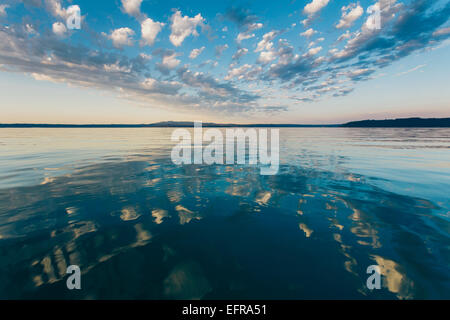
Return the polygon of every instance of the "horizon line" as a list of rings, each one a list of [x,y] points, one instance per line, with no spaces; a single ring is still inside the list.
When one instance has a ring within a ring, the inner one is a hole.
[[[367,127],[380,125],[385,126],[392,126],[396,125],[412,127],[416,125],[420,127],[424,127],[428,125],[432,127],[450,127],[450,118],[432,118],[410,117],[408,118],[402,118],[378,120],[368,119],[335,124],[297,124],[275,123],[252,123],[242,124],[228,123],[202,122],[202,126],[209,127],[337,127],[358,126]],[[75,128],[97,128],[120,127],[124,128],[155,127],[193,127],[194,123],[201,121],[159,121],[161,122],[133,124],[121,123],[99,124],[89,124],[39,123],[0,123],[0,127],[6,128],[10,127],[25,127],[68,128],[70,127]]]

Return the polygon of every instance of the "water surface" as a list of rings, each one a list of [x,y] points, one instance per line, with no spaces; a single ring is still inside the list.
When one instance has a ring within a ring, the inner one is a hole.
[[[34,129],[0,129],[0,299],[20,298],[97,299],[281,299],[342,298],[375,299],[450,298],[450,129],[281,128],[280,133],[280,170],[276,176],[262,176],[258,167],[239,165],[174,165],[170,159],[172,128],[102,129]],[[82,269],[82,291],[69,291],[66,287],[66,268],[74,263]],[[382,271],[383,289],[371,291],[366,288],[367,266],[378,264]]]

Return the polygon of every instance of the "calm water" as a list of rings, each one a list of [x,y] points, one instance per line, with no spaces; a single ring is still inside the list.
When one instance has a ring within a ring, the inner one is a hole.
[[[172,129],[0,129],[0,299],[19,298],[107,299],[126,298],[151,299],[260,299],[350,298],[373,299],[450,298],[450,129],[384,129],[296,128],[280,130],[280,172],[274,176],[261,176],[255,166],[197,165],[175,166],[170,160]],[[66,267],[72,264],[80,265],[82,272],[82,291],[66,290]],[[367,266],[378,264],[383,275],[383,288],[372,292],[366,288]]]

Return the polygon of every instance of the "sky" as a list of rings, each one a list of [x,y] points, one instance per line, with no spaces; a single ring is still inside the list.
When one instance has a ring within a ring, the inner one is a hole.
[[[99,0],[0,0],[0,123],[149,123],[161,121],[204,121],[222,123],[287,123],[318,124],[341,123],[354,120],[420,116],[425,117],[450,117],[449,75],[450,71],[450,0],[307,0],[249,1]],[[76,12],[81,15],[77,24]]]

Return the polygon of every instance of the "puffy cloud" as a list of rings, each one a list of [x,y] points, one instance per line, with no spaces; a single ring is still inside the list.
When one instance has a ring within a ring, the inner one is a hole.
[[[177,10],[170,18],[171,22],[171,34],[169,38],[172,44],[177,47],[181,45],[185,38],[191,35],[198,36],[197,27],[202,26],[205,20],[204,19],[199,12],[195,17],[191,18],[187,16],[182,16],[181,12]]]
[[[124,12],[132,16],[138,16],[141,14],[140,9],[140,5],[141,7],[142,0],[121,0],[122,5]]]
[[[256,30],[260,29],[264,26],[263,25],[262,23],[252,23],[247,25],[246,24],[245,31],[239,33],[236,39],[237,42],[239,43],[244,40],[252,38],[256,35],[253,33],[252,32]]]
[[[65,19],[67,18],[67,14],[66,10],[62,7],[60,0],[45,0],[45,4],[48,11],[55,17]]]
[[[228,74],[225,78],[225,80],[230,80],[236,77],[240,80],[244,78],[245,73],[253,67],[248,64],[242,65],[244,66],[234,68],[230,70],[229,70]]]
[[[60,37],[64,36],[66,34],[67,30],[66,25],[60,22],[55,22],[54,24],[53,22],[52,29],[53,33]]]
[[[338,37],[337,42],[340,42],[344,40],[348,39],[352,37],[352,35],[349,31],[348,29],[347,31]]]
[[[306,37],[306,38],[310,38],[312,36],[316,33],[318,32],[316,31],[311,28],[309,28],[309,29],[305,31],[302,33],[300,33],[300,35]]]
[[[160,72],[164,74],[169,74],[170,71],[174,69],[179,65],[181,61],[176,58],[180,55],[172,50],[163,50],[161,51],[155,51],[155,53],[160,54],[161,54],[162,58],[161,63],[157,64],[157,67]]]
[[[204,51],[205,47],[203,46],[204,47],[194,49],[192,50],[189,56],[190,59],[195,59]]]
[[[243,56],[248,53],[248,49],[246,48],[239,48],[232,57],[232,60],[237,60],[241,58]]]
[[[277,52],[272,50],[270,51],[265,51],[261,52],[259,57],[258,60],[259,63],[266,64],[276,59],[277,57]]]
[[[133,43],[132,37],[135,33],[133,30],[127,27],[116,29],[110,33],[112,34],[108,37],[112,40],[115,47],[131,46]]]
[[[194,109],[214,113],[240,112],[259,111],[256,102],[259,96],[237,88],[228,83],[222,83],[207,74],[193,73],[184,68],[180,68],[170,81],[164,81],[149,76],[148,56],[140,54],[133,58],[128,57],[125,53],[119,50],[112,50],[101,47],[91,48],[64,42],[47,35],[32,37],[28,36],[21,25],[17,26],[13,25],[9,28],[0,28],[0,59],[1,71],[24,73],[33,75],[36,79],[64,83],[69,83],[75,86],[101,89],[118,93],[120,98],[130,100],[143,106],[190,112]],[[168,67],[172,67],[173,53],[167,50],[153,53],[168,56],[165,61]],[[190,92],[177,92],[185,85],[191,88]]]
[[[313,15],[315,14],[325,7],[329,2],[329,0],[313,0],[313,1],[307,4],[304,8],[303,12],[308,15]]]
[[[154,22],[151,18],[147,18],[142,22],[141,27],[142,39],[141,44],[144,45],[152,46],[153,45],[158,34],[161,31],[162,27],[166,24],[159,22]]]
[[[358,4],[354,3],[348,5],[341,8],[342,14],[342,16],[339,22],[336,26],[336,28],[340,29],[341,28],[347,28],[351,27],[354,22],[361,17],[364,12],[363,8]]]
[[[322,49],[322,47],[320,46],[318,47],[317,47],[309,49],[307,53],[306,52],[306,56],[311,56],[315,55],[321,51]]]
[[[308,3],[304,8],[303,13],[307,15],[309,17],[301,22],[306,26],[309,25],[314,18],[316,14],[326,6],[329,2],[329,0],[312,0],[312,2]]]
[[[278,35],[278,32],[276,31],[271,31],[265,34],[264,34],[263,38],[257,45],[257,49],[256,47],[255,52],[259,52],[265,50],[269,50],[272,48],[273,44],[271,41]]]

